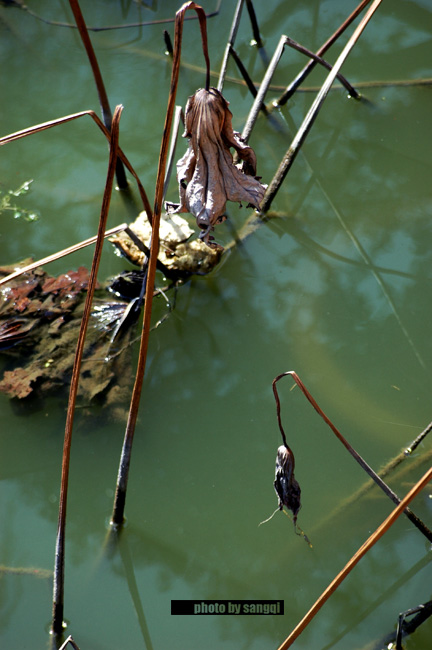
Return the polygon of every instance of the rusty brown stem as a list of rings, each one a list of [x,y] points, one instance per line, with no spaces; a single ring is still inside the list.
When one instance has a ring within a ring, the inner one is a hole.
[[[164,182],[170,135],[174,112],[180,65],[182,36],[184,17],[187,10],[193,9],[197,12],[200,24],[204,55],[207,66],[206,83],[209,83],[209,75],[210,67],[207,49],[206,22],[205,12],[200,6],[193,2],[186,2],[176,14],[174,48],[170,90],[162,139],[157,172],[150,253],[147,275],[146,292],[140,348],[136,373],[120,460],[111,523],[115,527],[122,526],[124,519],[124,512],[133,441],[138,413],[145,371],[149,337],[151,325],[151,316],[157,259],[159,248],[159,227],[163,200]]]
[[[96,235],[46,257],[18,269],[12,273],[0,279],[0,286],[18,277],[23,274],[42,266],[62,258],[79,250],[93,244],[97,241],[97,235]],[[122,231],[126,230],[128,227],[126,223],[123,223],[118,226],[108,230],[104,234],[105,238]]]
[[[431,467],[392,512],[351,558],[342,570],[330,584],[321,595],[303,618],[281,645],[279,646],[278,650],[287,650],[304,630],[309,624],[321,608],[361,559],[378,541],[396,521],[403,512],[406,512],[408,505],[415,497],[432,479],[432,469]]]
[[[27,128],[0,138],[0,146],[7,144],[11,142],[27,136],[38,133],[61,124],[69,122],[87,115],[91,117],[103,133],[110,143],[110,133],[98,116],[93,110],[85,110],[32,126]],[[118,146],[118,156],[123,162],[127,168],[136,180],[142,202],[150,222],[152,218],[152,208],[144,188],[137,174],[129,161],[119,146]]]
[[[68,0],[72,11],[84,46],[89,60],[96,85],[104,123],[109,132],[111,130],[112,118],[112,114],[108,98],[102,76],[95,52],[90,39],[87,28],[78,0]],[[128,184],[124,167],[120,158],[117,158],[116,176],[119,189],[124,190],[128,189]]]
[[[84,348],[84,344],[90,315],[92,302],[97,280],[97,274],[100,262],[108,214],[112,192],[117,159],[118,147],[119,122],[123,106],[117,106],[113,118],[110,139],[110,148],[108,169],[99,222],[98,232],[84,307],[83,315],[80,327],[72,374],[66,420],[63,452],[58,522],[56,541],[54,571],[53,602],[52,633],[56,636],[60,636],[63,632],[65,540],[68,482],[73,423],[80,371]]]
[[[275,107],[282,106],[286,103],[317,64],[317,61],[314,59],[309,61],[287,88],[281,96],[273,104]],[[319,49],[316,53],[318,57],[322,56],[331,46],[371,1],[372,0],[363,0],[337,30],[333,34]]]
[[[374,0],[374,1],[357,27],[339,56],[307,114],[294,139],[282,160],[277,171],[268,188],[261,204],[261,211],[264,213],[268,211],[278,191],[295,159],[313,124],[340,69],[365,28],[375,12],[378,8],[382,0]],[[256,103],[261,93],[258,93],[255,103]]]
[[[313,407],[331,429],[336,436],[357,462],[392,501],[397,504],[400,504],[400,499],[389,487],[383,480],[366,462],[348,442],[332,422],[325,414],[307,389],[300,378],[295,371],[288,371],[278,376],[274,381],[277,381],[284,376],[290,375]],[[432,541],[432,532],[425,525],[411,510],[407,508],[404,513],[410,520],[431,543]]]

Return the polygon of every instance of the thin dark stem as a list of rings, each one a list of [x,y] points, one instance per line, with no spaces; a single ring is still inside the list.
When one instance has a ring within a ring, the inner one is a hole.
[[[173,55],[173,47],[170,35],[168,31],[164,30],[163,34],[166,50],[166,54],[167,54],[172,57]]]
[[[119,466],[111,524],[117,527],[123,525],[125,504],[133,441],[136,425],[142,388],[145,372],[149,337],[151,326],[151,317],[157,259],[159,248],[159,228],[163,198],[166,163],[168,152],[170,135],[175,107],[175,100],[178,84],[181,54],[181,48],[184,16],[187,10],[194,9],[198,15],[200,25],[204,56],[206,63],[206,84],[209,83],[209,76],[210,66],[207,47],[206,18],[204,10],[194,2],[186,2],[176,14],[174,48],[170,90],[157,172],[150,252],[147,275],[146,294],[144,309],[142,333],[137,368]]]
[[[229,51],[245,81],[248,88],[254,98],[256,97],[258,91],[257,90],[254,83],[249,75],[248,71],[243,64],[234,47],[230,46]],[[260,109],[267,113],[266,107],[262,104]]]
[[[321,89],[308,112],[294,139],[281,162],[278,169],[267,190],[262,203],[260,207],[262,212],[268,211],[279,189],[294,161],[316,118],[339,71],[358,39],[380,4],[382,0],[375,0],[372,4],[344,48],[326,79]]]
[[[406,456],[410,455],[432,430],[432,421],[411,443],[404,451],[404,456]]]
[[[126,29],[156,25],[173,23],[175,19],[173,18],[164,18],[166,19],[161,19],[114,25],[106,26],[87,26],[87,31],[97,32]],[[73,29],[77,29],[77,24],[58,21],[53,21],[46,19],[32,11],[26,5],[20,5],[20,8],[28,13],[34,18],[41,21],[46,24],[58,27],[63,27]],[[217,16],[219,13],[222,0],[218,0],[215,10],[206,14],[205,15],[207,19]],[[193,20],[197,19],[197,16],[185,17],[185,20]]]
[[[109,132],[111,131],[112,115],[104,83],[95,52],[90,39],[87,28],[78,0],[69,0],[70,5],[75,18],[80,35],[88,57],[96,84],[100,104],[104,123]],[[128,184],[124,167],[121,160],[117,159],[116,176],[118,185],[121,190],[128,189]]]
[[[396,504],[400,504],[400,499],[389,487],[382,479],[366,462],[350,444],[325,414],[307,389],[300,378],[295,371],[288,371],[276,377],[273,383],[274,384],[283,377],[290,375],[308,400],[317,412],[331,429],[336,436],[357,462],[392,501]],[[428,540],[432,542],[432,533],[418,517],[408,508],[404,512],[410,520],[423,534]]]
[[[150,255],[150,250],[146,244],[138,237],[130,227],[126,225],[123,230],[129,237],[137,247],[149,257]],[[178,273],[174,272],[164,264],[158,258],[155,266],[168,278],[174,278],[178,277]]]
[[[254,8],[251,0],[246,0],[246,4],[250,19],[251,23],[254,40],[258,47],[262,47],[263,45],[258,24]]]
[[[319,49],[316,53],[319,56],[323,55],[347,28],[370,2],[372,0],[362,0],[358,6],[334,33]],[[274,102],[274,106],[283,106],[293,94],[317,64],[317,60],[310,60],[293,81],[286,89],[279,99]]]
[[[320,56],[314,53],[307,48],[298,43],[292,39],[286,36],[286,43],[287,45],[311,58],[312,60],[326,68],[327,70],[331,70],[332,68],[331,64],[329,63]],[[336,76],[336,77],[346,89],[351,97],[358,99],[360,98],[360,95],[344,76],[339,73]]]
[[[63,633],[65,540],[67,500],[71,445],[73,424],[81,364],[83,356],[85,339],[91,312],[92,300],[96,286],[98,269],[100,262],[115,172],[118,147],[119,121],[123,106],[117,106],[112,123],[108,171],[101,210],[97,238],[83,312],[72,374],[66,419],[62,465],[61,486],[60,490],[58,524],[56,542],[54,570],[52,631],[55,636],[59,636]]]
[[[399,615],[396,639],[396,650],[403,650],[402,641],[402,637],[412,634],[414,631],[432,615],[432,601],[427,602]],[[408,616],[412,616],[413,614],[417,614],[409,621],[404,621]]]
[[[276,410],[278,423],[279,427],[285,447],[288,447],[287,442],[286,435],[283,428],[281,418],[281,408],[280,401],[276,385],[277,381],[281,379],[285,375],[283,374],[275,378],[272,383],[272,387],[276,403]]]

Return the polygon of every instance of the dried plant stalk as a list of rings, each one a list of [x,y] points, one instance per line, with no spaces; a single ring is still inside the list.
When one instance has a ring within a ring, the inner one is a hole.
[[[78,0],[68,0],[74,16],[79,32],[89,60],[96,85],[104,123],[109,132],[111,131],[112,119],[112,113],[99,65],[88,32],[87,28]],[[120,189],[124,190],[128,188],[128,183],[122,161],[119,157],[117,161],[116,172],[117,182]]]
[[[281,162],[277,171],[267,190],[263,201],[260,208],[264,214],[269,208],[294,161],[316,118],[339,71],[358,39],[379,6],[382,0],[374,0],[374,1],[342,51],[308,112],[294,139]]]
[[[279,501],[278,506],[280,511],[285,506],[292,511],[294,526],[296,526],[297,518],[298,513],[301,507],[301,490],[299,485],[294,476],[295,460],[294,455],[291,449],[288,445],[285,432],[282,425],[280,401],[276,384],[284,376],[283,374],[276,377],[272,383],[272,387],[276,403],[276,409],[278,424],[284,444],[280,446],[277,451],[276,466],[274,486]]]
[[[204,10],[194,2],[186,2],[176,14],[174,48],[170,90],[158,166],[152,227],[152,235],[146,287],[146,297],[144,307],[143,324],[138,362],[119,466],[116,487],[111,524],[117,527],[122,525],[124,520],[124,512],[133,441],[145,371],[149,337],[151,325],[151,316],[157,260],[159,249],[159,226],[163,199],[164,183],[170,133],[174,114],[180,64],[183,23],[186,11],[192,9],[196,10],[199,19],[203,46],[203,51],[206,64],[206,87],[209,88],[210,66],[207,44],[206,19]]]
[[[366,462],[351,445],[322,410],[305,386],[300,378],[295,371],[288,371],[278,376],[274,381],[275,382],[284,376],[290,375],[294,380],[313,407],[323,419],[337,437],[342,443],[357,462],[383,491],[395,504],[400,503],[400,499],[383,480]],[[431,543],[432,541],[432,532],[408,507],[404,513],[410,520]]]
[[[4,145],[27,136],[41,132],[48,129],[80,118],[87,115],[91,117],[103,133],[110,143],[110,133],[98,116],[93,110],[86,110],[42,123],[19,131],[0,138],[0,146]],[[144,188],[136,172],[120,147],[118,147],[118,156],[123,162],[135,179],[137,183],[144,209],[150,222],[152,218],[152,208],[150,204]]]
[[[97,279],[97,274],[101,257],[105,231],[112,191],[117,159],[119,126],[122,106],[117,106],[114,114],[110,138],[110,151],[107,177],[102,204],[97,238],[81,324],[72,374],[66,420],[63,453],[58,523],[56,542],[54,571],[53,602],[52,631],[54,635],[59,636],[63,633],[65,538],[68,483],[73,423],[80,371],[83,354],[85,338],[91,311],[91,306]]]
[[[75,252],[95,243],[97,240],[97,235],[96,235],[44,258],[38,260],[24,267],[22,267],[10,274],[0,279],[0,286],[30,271],[59,259]],[[104,237],[107,238],[117,233],[128,229],[127,223],[123,223],[118,226],[108,230],[104,233]]]
[[[430,468],[393,511],[352,557],[342,570],[330,584],[291,633],[279,647],[278,650],[287,650],[304,630],[309,624],[327,600],[348,575],[360,560],[377,542],[387,531],[407,508],[409,504],[415,497],[432,479],[432,468]]]
[[[283,106],[299,87],[316,65],[317,61],[315,59],[308,62],[306,65],[287,88],[280,98],[272,104],[276,107]],[[370,2],[372,0],[362,0],[358,6],[334,33],[319,49],[316,53],[317,56],[322,56],[348,27],[353,21]]]

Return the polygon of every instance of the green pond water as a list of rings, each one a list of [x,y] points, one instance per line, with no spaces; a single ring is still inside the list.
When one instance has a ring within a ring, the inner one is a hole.
[[[107,544],[107,532],[129,400],[114,412],[96,405],[81,405],[76,414],[73,434],[67,524],[65,611],[68,629],[81,650],[148,649],[272,650],[278,647],[347,561],[394,508],[377,487],[342,510],[340,506],[364,484],[366,476],[288,377],[279,382],[283,423],[296,459],[296,476],[303,493],[298,523],[313,541],[311,550],[282,513],[260,526],[278,505],[273,485],[276,450],[281,443],[271,382],[280,372],[295,370],[328,416],[375,470],[406,447],[431,421],[432,366],[431,87],[414,83],[361,86],[365,82],[396,82],[432,78],[432,3],[428,0],[383,2],[343,67],[344,75],[362,91],[363,101],[355,101],[336,83],[271,208],[279,214],[231,250],[209,276],[196,276],[178,289],[175,308],[168,319],[152,332],[126,501],[127,524],[117,544]],[[30,256],[36,260],[96,234],[107,167],[107,144],[90,117],[8,144],[0,149],[0,190],[4,193],[33,178],[30,191],[15,202],[41,216],[31,223],[4,210],[0,215],[0,264],[11,264]],[[28,404],[0,394],[1,423],[0,488],[0,566],[51,571],[53,567],[67,389]],[[395,629],[399,613],[432,599],[431,545],[406,518],[400,518],[348,577],[293,646],[300,649],[367,649]],[[19,8],[1,6],[0,11],[0,120],[1,136],[84,109],[100,110],[90,67],[76,30],[44,23]],[[171,72],[162,32],[174,30],[172,23],[91,33],[112,108],[121,103],[120,143],[152,199]],[[253,80],[259,82],[282,33],[316,51],[357,5],[352,1],[265,2],[255,2],[265,53],[251,46],[251,27],[245,9],[235,45]],[[6,650],[49,648],[52,582],[31,572],[5,571],[0,578],[0,646]],[[249,139],[257,154],[259,175],[268,184],[316,95],[301,91],[269,121],[261,115]],[[89,26],[114,25],[171,18],[179,6],[176,2],[82,1],[82,10]],[[171,600],[283,599],[284,616],[171,616]],[[205,83],[198,22],[185,22],[178,105]],[[213,82],[215,86],[236,3],[225,1],[207,24]],[[402,497],[430,466],[431,441],[427,439],[387,482]],[[224,89],[237,131],[243,128],[252,100],[232,61]],[[266,100],[273,101],[304,65],[304,56],[290,49],[285,52]],[[28,8],[49,21],[74,22],[68,3],[34,0]],[[251,212],[228,204],[229,220],[216,228],[216,239],[223,244],[230,242]],[[101,281],[132,266],[106,243],[99,273]],[[52,275],[91,265],[92,247],[45,267]],[[135,219],[118,191],[113,196],[107,227]],[[430,620],[405,642],[408,650],[430,650],[432,629]],[[431,489],[426,488],[411,504],[416,514],[432,527]],[[316,69],[304,85],[319,88],[327,73]],[[325,56],[333,63],[354,27]],[[164,300],[157,299],[153,316],[155,322],[167,312]],[[167,199],[176,201],[176,181],[172,179]],[[10,359],[1,356],[0,369],[10,368]],[[205,10],[214,11],[217,1],[207,0]],[[177,149],[181,156],[187,144],[181,139]]]

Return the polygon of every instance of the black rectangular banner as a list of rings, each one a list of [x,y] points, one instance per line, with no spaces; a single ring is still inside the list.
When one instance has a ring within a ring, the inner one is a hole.
[[[171,614],[174,615],[284,615],[284,600],[171,600]]]

